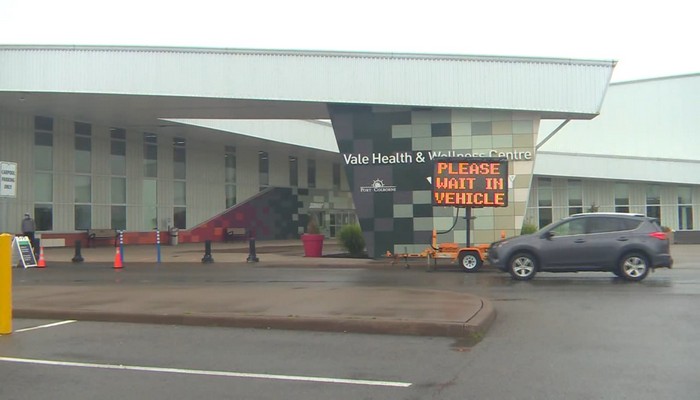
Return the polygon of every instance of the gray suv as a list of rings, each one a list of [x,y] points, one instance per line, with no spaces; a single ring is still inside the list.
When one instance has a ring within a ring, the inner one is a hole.
[[[509,273],[515,280],[528,280],[533,278],[538,271],[555,272],[606,271],[631,281],[639,281],[645,278],[652,268],[671,268],[673,263],[669,240],[656,219],[639,214],[615,213],[585,213],[573,215],[551,224],[532,234],[515,237],[493,243],[489,249],[487,259],[489,264]]]

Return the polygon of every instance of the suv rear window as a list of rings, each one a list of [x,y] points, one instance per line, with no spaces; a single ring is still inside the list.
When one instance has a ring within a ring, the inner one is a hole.
[[[639,226],[643,221],[642,219],[622,219],[623,225],[624,226],[623,230],[633,230],[638,228]]]
[[[656,231],[662,231],[663,229],[661,225],[659,220],[654,218],[655,219],[650,219],[649,221],[652,225]]]

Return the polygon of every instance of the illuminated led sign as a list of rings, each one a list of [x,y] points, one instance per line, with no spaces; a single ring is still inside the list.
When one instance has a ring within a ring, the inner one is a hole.
[[[437,206],[470,207],[506,207],[508,203],[508,161],[504,158],[440,158],[433,160],[432,193],[432,205]]]

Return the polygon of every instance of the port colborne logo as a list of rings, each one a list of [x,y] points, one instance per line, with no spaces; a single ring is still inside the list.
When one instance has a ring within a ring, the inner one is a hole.
[[[384,184],[382,180],[378,179],[375,179],[370,186],[360,186],[360,193],[366,193],[389,192],[396,192],[396,186],[388,186]]]

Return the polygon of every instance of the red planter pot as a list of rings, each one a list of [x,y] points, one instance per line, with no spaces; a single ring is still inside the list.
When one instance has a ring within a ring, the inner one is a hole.
[[[322,234],[303,234],[301,237],[303,243],[305,255],[307,257],[322,257],[322,251],[324,235]]]

